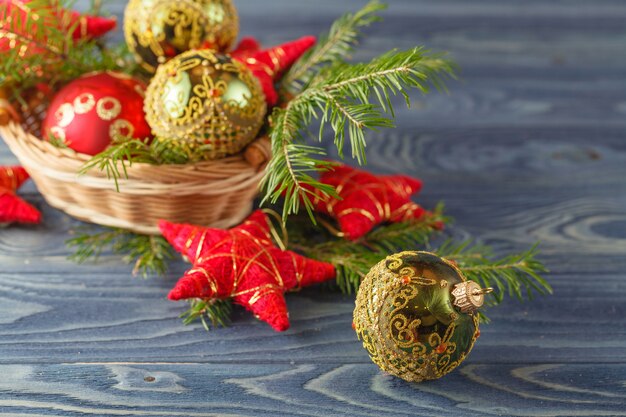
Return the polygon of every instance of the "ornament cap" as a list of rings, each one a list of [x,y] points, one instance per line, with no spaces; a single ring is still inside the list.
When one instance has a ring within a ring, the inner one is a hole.
[[[475,281],[465,281],[455,285],[452,291],[452,294],[454,298],[453,304],[460,309],[461,313],[472,313],[484,305],[484,295],[492,292],[494,288],[481,288]]]

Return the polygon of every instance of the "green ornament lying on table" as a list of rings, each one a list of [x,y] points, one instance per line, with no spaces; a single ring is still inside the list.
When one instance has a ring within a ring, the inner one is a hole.
[[[427,252],[407,252],[392,255],[375,265],[362,282],[357,296],[354,314],[354,328],[371,358],[382,370],[409,381],[419,382],[424,380],[437,379],[452,371],[466,358],[480,334],[478,309],[484,304],[484,294],[491,292],[491,288],[483,289],[473,281],[468,281],[454,263]]]

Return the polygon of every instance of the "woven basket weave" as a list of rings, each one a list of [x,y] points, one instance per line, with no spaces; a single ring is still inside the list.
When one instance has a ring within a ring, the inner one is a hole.
[[[218,160],[186,165],[164,165],[134,164],[127,170],[129,179],[119,179],[119,193],[113,181],[97,170],[92,170],[80,177],[77,173],[90,156],[59,148],[34,136],[26,126],[12,122],[0,127],[0,134],[11,150],[31,176],[41,193],[49,204],[81,220],[106,226],[117,227],[145,234],[158,234],[157,222],[161,218],[172,222],[189,223],[217,227],[228,227],[240,222],[250,213],[266,163],[270,156],[269,140],[262,138],[251,144],[246,153]]]

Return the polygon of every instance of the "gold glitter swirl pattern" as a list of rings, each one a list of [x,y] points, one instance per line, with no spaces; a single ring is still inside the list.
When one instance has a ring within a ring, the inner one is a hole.
[[[267,109],[263,93],[258,81],[244,65],[226,56],[207,50],[185,52],[160,67],[147,89],[144,107],[146,118],[156,136],[192,150],[197,148],[203,159],[214,159],[237,153],[256,137],[264,121]]]
[[[239,30],[239,20],[237,12],[231,0],[131,0],[126,9],[124,17],[124,27],[125,37],[131,51],[143,68],[149,72],[154,73],[158,65],[183,52],[196,48],[209,48],[219,51],[228,51],[235,43]]]
[[[478,336],[478,313],[465,314],[458,312],[452,304],[450,291],[454,285],[466,280],[456,266],[447,261],[427,252],[403,252],[390,256],[373,267],[362,282],[357,297],[354,313],[354,328],[374,363],[387,372],[409,381],[420,381],[439,378],[456,368],[468,355]]]

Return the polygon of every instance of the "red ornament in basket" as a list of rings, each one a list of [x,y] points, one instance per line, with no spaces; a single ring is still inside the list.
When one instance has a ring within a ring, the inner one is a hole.
[[[132,138],[142,139],[151,137],[151,130],[145,119],[143,108],[144,94],[146,86],[141,82],[127,75],[114,72],[100,72],[85,75],[71,82],[59,91],[51,103],[42,126],[43,137],[48,140],[52,136],[62,141],[70,148],[80,153],[95,155],[106,149],[112,142]]]

